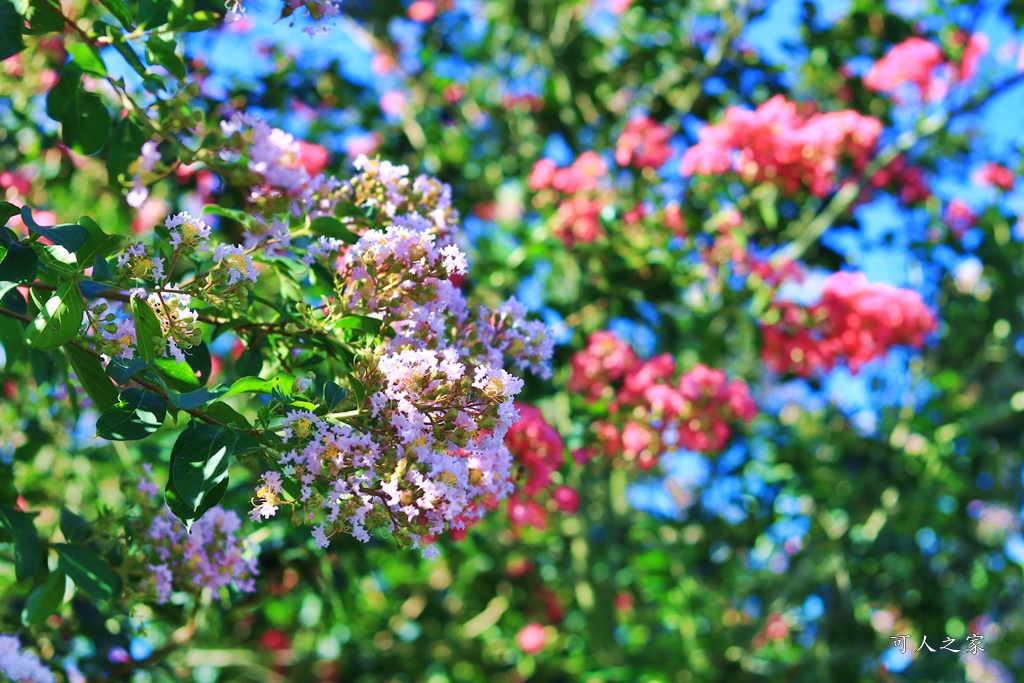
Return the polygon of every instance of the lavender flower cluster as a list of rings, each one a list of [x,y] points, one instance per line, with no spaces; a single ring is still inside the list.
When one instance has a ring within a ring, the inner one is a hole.
[[[359,157],[356,177],[342,183],[319,175],[298,186],[282,181],[274,190],[290,198],[292,211],[312,216],[332,214],[338,201],[376,210],[377,229],[364,229],[354,246],[322,235],[300,255],[307,264],[317,259],[338,273],[333,309],[377,319],[395,334],[361,359],[356,378],[369,398],[356,414],[332,420],[307,411],[289,411],[281,425],[285,448],[257,487],[252,519],[262,520],[275,515],[283,503],[303,509],[303,519],[322,519],[313,532],[318,547],[327,547],[330,536],[345,531],[367,542],[373,529],[382,529],[417,548],[424,537],[463,527],[481,516],[485,502],[494,503],[511,493],[511,456],[502,439],[517,417],[513,402],[524,382],[504,369],[506,365],[548,377],[553,343],[543,322],[525,320],[526,309],[513,298],[495,311],[481,305],[474,312],[452,280],[466,273],[467,258],[454,242],[459,223],[448,186],[424,175],[411,180],[408,168]],[[249,157],[257,159],[268,186],[284,176],[271,169],[291,165],[288,149],[267,157],[269,135],[257,131]],[[292,478],[302,490],[297,500],[285,501],[284,482]],[[435,546],[425,546],[424,555],[437,553]],[[357,235],[361,224],[350,221]]]
[[[41,663],[37,656],[29,652],[22,651],[20,642],[17,637],[9,635],[0,635],[0,672],[12,681],[32,683],[54,683],[55,677],[53,673]]]
[[[240,535],[241,521],[236,512],[223,510],[219,505],[212,508],[187,531],[182,523],[171,515],[165,506],[152,520],[145,534],[147,541],[146,554],[156,560],[146,566],[152,573],[152,584],[156,592],[158,604],[168,603],[173,589],[196,593],[209,588],[213,598],[217,600],[220,588],[231,586],[240,591],[250,593],[255,591],[255,577],[258,573],[257,562],[248,545]],[[159,495],[160,489],[144,478],[139,485],[139,490],[151,496]]]

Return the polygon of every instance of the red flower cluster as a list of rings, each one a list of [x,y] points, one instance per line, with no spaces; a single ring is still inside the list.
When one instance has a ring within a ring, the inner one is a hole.
[[[1015,175],[1012,170],[1002,165],[992,162],[988,162],[975,174],[974,181],[980,184],[993,186],[1006,191],[1012,190],[1015,183]]]
[[[551,475],[560,468],[564,461],[564,442],[556,429],[545,420],[540,410],[533,406],[517,403],[516,408],[520,416],[519,421],[510,427],[505,437],[505,443],[516,462],[520,464],[525,472],[525,484],[518,486],[516,493],[509,497],[508,514],[513,527],[530,526],[543,530],[546,526],[547,508],[536,498],[552,485]],[[569,486],[558,486],[552,492],[551,499],[558,510],[572,514],[579,508],[579,494]]]
[[[761,355],[766,367],[775,372],[790,372],[803,376],[834,367],[844,358],[852,371],[857,372],[863,364],[874,358],[882,356],[893,346],[902,345],[922,348],[926,335],[936,328],[936,320],[917,292],[884,284],[869,283],[863,273],[837,272],[826,279],[820,303],[807,307],[789,302],[775,303],[774,307],[780,316],[779,322],[762,326],[764,341]]]
[[[883,125],[879,120],[850,110],[822,113],[802,113],[796,104],[777,94],[753,111],[735,107],[727,107],[723,123],[706,127],[700,134],[700,142],[685,153],[680,170],[683,176],[702,175],[719,175],[734,169],[747,183],[770,183],[790,196],[804,188],[816,196],[823,197],[836,190],[839,170],[846,164],[856,170],[864,169],[873,157]]]
[[[662,166],[671,155],[671,149],[668,143],[672,133],[669,127],[658,123],[649,117],[642,116],[630,120],[616,142],[615,157],[616,163],[624,167],[631,165],[639,169],[648,168],[656,169]]]
[[[608,175],[607,163],[595,152],[588,151],[581,154],[569,167],[559,168],[551,159],[543,159],[536,162],[527,182],[533,191],[553,190],[566,196],[559,202],[553,233],[570,248],[578,242],[589,243],[604,235],[599,220],[599,214],[604,205],[598,194],[599,180]]]
[[[584,394],[590,403],[602,397],[611,399],[609,406],[610,421],[594,423],[596,439],[608,456],[621,453],[626,461],[635,461],[643,470],[652,468],[666,448],[666,431],[673,429],[680,447],[701,452],[714,452],[722,449],[731,436],[730,422],[743,421],[750,422],[758,412],[745,381],[728,380],[724,371],[698,364],[680,376],[677,383],[672,383],[678,367],[670,354],[662,354],[641,362],[629,346],[610,332],[601,331],[591,334],[586,349],[574,355],[569,389]]]

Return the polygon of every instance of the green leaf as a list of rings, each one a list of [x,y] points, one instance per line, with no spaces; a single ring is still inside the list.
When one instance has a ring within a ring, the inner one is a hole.
[[[252,430],[252,425],[247,419],[228,404],[222,401],[217,401],[204,408],[203,412],[210,417],[231,426],[237,427],[241,429]]]
[[[48,618],[57,612],[63,603],[66,585],[66,578],[64,572],[56,571],[51,573],[45,582],[33,590],[28,597],[21,614],[21,621],[24,626],[29,627],[42,625]]]
[[[324,404],[328,413],[332,411],[346,399],[350,393],[349,390],[332,381],[328,381],[325,385],[323,392]]]
[[[143,389],[131,388],[121,392],[119,402],[102,413],[97,422],[97,435],[102,438],[113,440],[136,440],[144,438],[157,431],[164,421],[166,414],[166,400],[157,394]]]
[[[76,250],[76,255],[80,264],[87,267],[97,258],[105,259],[118,250],[125,243],[125,238],[118,235],[111,235],[104,232],[97,223],[87,216],[83,216],[79,221],[78,225],[86,232],[87,236],[83,245]],[[99,278],[94,271],[93,279],[109,279],[113,278]]]
[[[214,12],[202,11],[197,11],[191,15],[188,22],[179,30],[186,32],[195,32],[205,30],[218,24],[222,16]]]
[[[103,559],[88,549],[67,544],[54,544],[52,547],[58,552],[58,567],[75,583],[77,587],[95,598],[110,599],[117,597],[122,589],[121,579]]]
[[[139,26],[152,29],[164,25],[167,21],[169,3],[164,0],[140,0],[138,14]]]
[[[36,531],[33,520],[38,513],[25,513],[4,505],[0,505],[0,525],[10,533],[14,541],[15,563],[15,580],[20,581],[36,574],[43,565],[45,558],[46,550]]]
[[[376,336],[380,334],[382,325],[382,320],[370,316],[354,315],[347,315],[338,320],[335,324],[336,327],[356,329],[364,332],[372,336]]]
[[[199,380],[195,377],[195,372],[188,363],[182,362],[167,358],[159,358],[154,364],[154,368],[166,382],[169,387],[178,392],[192,392],[200,387]]]
[[[177,408],[183,410],[198,408],[203,405],[220,397],[224,393],[225,389],[218,389],[212,390],[205,388],[200,388],[194,391],[180,394],[173,392],[168,392],[168,398],[171,404]]]
[[[188,528],[207,511],[219,502],[228,486],[228,468],[237,436],[231,429],[193,422],[178,437],[171,451],[171,473],[168,489],[172,494],[168,503],[175,502],[171,509]]]
[[[93,73],[102,76],[107,76],[107,71],[98,50],[91,44],[85,43],[71,43],[66,45],[66,49],[73,59],[84,71]]]
[[[66,118],[71,109],[76,92],[80,89],[83,72],[79,66],[73,62],[67,64],[62,71],[59,79],[46,95],[46,111],[48,116],[54,120],[60,122]]]
[[[176,43],[172,38],[168,40],[157,34],[152,34],[146,44],[146,53],[147,59],[151,65],[161,65],[180,80],[184,80],[187,75],[185,65],[175,51]]]
[[[120,179],[128,175],[130,166],[139,156],[142,145],[146,142],[146,134],[131,117],[125,117],[115,122],[112,133],[111,140],[107,153],[107,163],[108,183],[120,192],[122,190]]]
[[[68,356],[71,366],[86,392],[100,411],[105,411],[118,402],[118,391],[104,370],[98,358],[80,348],[68,345],[63,348]]]
[[[72,512],[67,508],[62,506],[59,527],[66,540],[71,543],[80,543],[86,539],[89,535],[88,526],[88,522],[80,516]]]
[[[199,344],[192,346],[186,354],[186,361],[192,370],[200,385],[204,386],[208,383],[212,370],[212,359],[207,345],[204,341]]]
[[[62,137],[66,145],[78,153],[84,155],[94,155],[104,148],[109,137],[112,123],[110,114],[99,95],[80,89],[75,90],[73,100],[62,121]]]
[[[4,227],[0,229],[0,282],[24,282],[34,280],[38,267],[38,256],[31,247],[20,244],[17,236],[9,229]]]
[[[211,214],[227,218],[246,226],[253,226],[256,222],[254,218],[249,214],[242,210],[232,209],[216,205],[205,205],[202,210],[202,215]]]
[[[354,233],[344,224],[335,218],[327,216],[321,216],[311,220],[310,229],[313,234],[326,236],[339,239],[349,244],[354,244],[359,241],[360,237]]]
[[[0,220],[5,226],[9,219],[20,214],[22,209],[13,204],[5,201],[0,201]]]
[[[84,313],[84,305],[76,282],[69,280],[61,284],[29,326],[26,333],[26,344],[40,351],[51,351],[63,345],[77,335],[82,325]]]
[[[19,27],[23,19],[18,13],[10,0],[0,0],[0,62],[19,53],[25,48]]]
[[[128,9],[123,0],[99,0],[100,4],[110,12],[125,29],[133,29],[131,14]]]
[[[62,247],[69,252],[75,252],[85,244],[89,236],[88,230],[76,224],[62,224],[54,226],[41,226],[36,223],[29,207],[25,206],[21,210],[22,219],[30,231],[37,234]]]
[[[160,321],[148,303],[140,297],[132,297],[130,307],[135,321],[137,345],[142,360],[147,363],[154,362],[163,352],[163,339]]]
[[[138,358],[130,360],[126,360],[118,358],[113,358],[106,368],[106,373],[117,383],[122,385],[127,383],[133,375],[149,367],[153,364],[145,362]]]
[[[244,377],[234,382],[228,391],[222,398],[244,393],[259,393],[269,395],[273,393],[274,389],[283,389],[290,390],[292,378],[285,375],[278,375],[271,379],[264,379],[257,377]]]
[[[62,32],[66,26],[62,14],[47,0],[14,0],[15,7],[21,14],[24,19],[29,22],[31,28],[25,29],[24,34],[38,34],[50,32]]]

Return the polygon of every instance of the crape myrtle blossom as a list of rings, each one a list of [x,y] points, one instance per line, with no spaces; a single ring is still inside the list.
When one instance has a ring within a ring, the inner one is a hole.
[[[220,506],[214,506],[188,529],[161,503],[159,511],[144,518],[144,529],[141,533],[146,570],[151,574],[146,578],[144,588],[155,591],[157,604],[167,604],[174,589],[195,594],[209,589],[212,599],[219,599],[220,588],[232,587],[242,592],[250,593],[255,591],[255,578],[258,574],[257,561],[248,543],[241,535],[241,521],[235,512],[225,510]],[[150,509],[156,500],[162,500],[162,489],[151,481],[153,474],[152,466],[147,463],[143,467],[147,476],[141,478],[137,488],[145,497],[143,509]]]
[[[735,171],[746,184],[771,184],[788,196],[804,190],[818,197],[826,197],[847,182],[855,182],[857,173],[863,171],[876,156],[878,143],[883,127],[881,120],[851,110],[815,112],[812,105],[794,103],[778,94],[751,111],[740,107],[728,107],[721,123],[707,126],[700,132],[698,144],[686,151],[679,170],[683,176],[716,176]],[[909,202],[924,200],[928,195],[917,169],[907,166],[903,157],[898,157],[870,178],[870,185],[877,188],[894,185],[900,188],[900,197]]]
[[[150,247],[138,242],[129,243],[116,258],[116,279],[128,295],[117,300],[99,298],[90,304],[85,317],[95,346],[106,364],[113,358],[131,360],[138,357],[137,319],[131,301],[137,299],[152,311],[160,327],[160,338],[144,341],[156,345],[163,357],[185,362],[188,349],[200,343],[202,338],[198,312],[192,307],[195,298],[214,304],[223,303],[245,304],[249,291],[258,280],[258,271],[252,258],[241,245],[220,244],[210,250],[211,227],[185,211],[168,217],[164,221],[169,233],[170,256],[165,255],[159,246]],[[216,266],[203,277],[195,278],[186,286],[169,282],[170,270],[187,257],[211,258]]]
[[[773,372],[790,372],[804,377],[828,370],[845,360],[852,372],[857,372],[863,364],[874,358],[882,356],[893,346],[903,345],[921,348],[928,334],[936,329],[937,320],[917,292],[878,283],[869,283],[865,275],[859,272],[836,272],[826,279],[819,304],[807,306],[787,301],[774,302],[768,314],[774,322],[763,322],[761,326],[764,343],[761,353],[763,362]]]
[[[303,517],[315,522],[312,534],[317,547],[326,547],[333,535],[344,531],[366,542],[375,529],[387,530],[404,544],[422,548],[427,557],[438,552],[428,541],[447,530],[464,528],[513,491],[512,458],[503,438],[518,417],[513,398],[522,390],[523,380],[506,370],[506,366],[548,376],[553,343],[543,323],[525,320],[526,309],[513,298],[496,309],[471,307],[450,279],[467,271],[466,257],[453,242],[458,225],[448,186],[423,176],[412,179],[406,167],[360,158],[356,164],[359,174],[319,197],[311,206],[341,201],[373,209],[384,225],[378,229],[364,229],[355,244],[322,242],[314,259],[338,272],[334,309],[374,318],[391,334],[383,335],[378,346],[357,359],[356,377],[367,398],[350,420],[339,421],[302,410],[287,410],[280,424],[283,445],[272,469],[264,474],[256,489],[251,519],[261,521],[278,514],[282,505],[301,508]],[[297,499],[284,494],[288,480],[299,490]]]
[[[0,634],[0,672],[10,680],[16,682],[45,683],[52,683],[56,680],[54,674],[45,666],[41,662],[35,654],[26,651],[22,651],[20,641],[15,635]]]
[[[675,360],[667,353],[642,361],[628,345],[611,332],[599,331],[590,335],[586,349],[573,355],[568,389],[582,394],[587,402],[607,401],[608,420],[594,422],[593,429],[596,440],[608,456],[620,455],[627,461],[635,461],[643,470],[655,467],[658,458],[668,447],[676,444],[689,450],[704,452],[719,452],[732,436],[732,423],[752,421],[758,412],[746,383],[741,380],[729,380],[725,372],[699,364],[684,372],[673,382],[677,372]]]
[[[672,133],[670,127],[660,124],[647,116],[640,116],[629,120],[616,143],[615,154],[616,163],[623,167],[632,166],[639,168],[660,168],[671,155],[672,151],[669,143]]]
[[[972,79],[977,72],[978,64],[989,48],[989,40],[984,34],[976,33],[966,37],[962,31],[953,36],[957,43],[964,46],[958,63],[947,59],[947,55],[941,47],[924,38],[913,36],[890,48],[872,67],[862,80],[868,89],[889,94],[900,104],[899,91],[907,84],[915,86],[921,101],[933,101],[943,98],[949,90],[950,82],[964,82]],[[948,72],[948,78],[944,77],[943,71]]]
[[[599,221],[600,212],[607,202],[605,180],[608,175],[608,167],[602,157],[594,151],[585,151],[569,167],[559,168],[551,159],[542,159],[536,162],[528,180],[529,188],[538,193],[534,204],[539,206],[550,201],[559,201],[552,228],[553,234],[570,248],[578,242],[589,243],[601,238],[605,233]],[[651,161],[653,157],[644,157],[645,162]],[[661,154],[660,150],[650,154]]]

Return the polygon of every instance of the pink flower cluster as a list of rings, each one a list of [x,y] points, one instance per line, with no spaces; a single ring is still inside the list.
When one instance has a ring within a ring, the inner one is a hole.
[[[36,655],[26,651],[22,651],[19,639],[13,635],[0,634],[0,673],[4,674],[9,680],[24,683],[54,683],[56,677],[48,668],[44,666]]]
[[[670,127],[660,124],[645,115],[629,120],[616,143],[615,154],[616,163],[623,167],[632,166],[641,169],[646,168],[659,169],[671,155],[669,143],[672,133]]]
[[[776,95],[752,111],[736,107],[727,108],[722,123],[702,129],[699,143],[687,151],[679,169],[683,176],[720,175],[734,170],[746,183],[768,183],[791,195],[804,188],[816,196],[823,197],[836,190],[843,167],[859,170],[867,166],[874,154],[882,126],[880,120],[849,110],[821,113],[802,111],[798,104]]]
[[[828,196],[844,184],[857,181],[850,174],[863,172],[875,156],[882,125],[878,119],[849,110],[821,113],[807,110],[814,105],[798,105],[777,94],[753,111],[735,107],[726,108],[724,122],[702,129],[699,143],[688,150],[682,160],[680,171],[683,176],[718,175],[733,171],[749,184],[768,183],[790,196],[804,189],[817,197]],[[899,156],[869,178],[869,186],[876,188],[895,186],[903,202],[912,203],[922,201],[931,196],[919,168],[910,166],[903,156]],[[866,190],[859,199],[868,199]]]
[[[790,302],[778,302],[772,305],[779,318],[778,322],[761,325],[764,342],[761,354],[763,362],[773,372],[791,372],[805,377],[834,367],[844,359],[854,373],[871,359],[883,356],[892,346],[905,345],[920,348],[924,344],[926,336],[936,328],[937,321],[918,293],[911,290],[896,288],[885,284],[869,283],[862,272],[837,272],[828,277],[824,285],[820,303],[807,307]]]
[[[672,383],[677,371],[675,360],[667,353],[642,362],[629,346],[611,332],[600,331],[589,335],[587,348],[573,355],[569,390],[582,393],[588,401],[609,400],[610,421],[595,423],[596,438],[609,456],[621,453],[626,461],[636,461],[643,470],[654,467],[666,447],[677,445],[688,450],[714,452],[721,450],[732,436],[731,423],[752,421],[758,412],[747,384],[741,380],[728,380],[726,373],[700,364],[681,374],[677,382]]]
[[[975,174],[974,179],[979,184],[992,186],[1008,192],[1013,189],[1015,182],[1015,173],[1010,169],[997,163],[988,162]]]
[[[915,36],[893,46],[872,67],[862,80],[868,89],[893,95],[898,102],[898,91],[906,84],[914,85],[922,101],[931,101],[943,98],[949,88],[949,80],[943,77],[941,67],[947,67],[953,81],[964,82],[971,79],[976,74],[979,61],[988,50],[989,42],[985,35],[977,33],[967,37],[961,33],[954,38],[964,46],[959,63],[949,61],[941,47],[923,38]]]
[[[559,202],[552,230],[554,235],[563,241],[570,248],[578,242],[591,243],[605,234],[598,217],[605,203],[600,192],[601,180],[607,176],[608,170],[606,163],[596,152],[588,151],[581,154],[569,167],[559,168],[551,159],[543,159],[536,162],[528,180],[529,187],[536,192],[553,191],[553,198]],[[549,193],[545,201],[551,198]]]
[[[879,92],[893,93],[905,83],[915,85],[922,99],[933,99],[936,94],[933,73],[936,67],[945,63],[945,55],[940,47],[929,41],[919,37],[911,37],[889,49],[883,57],[876,62],[863,80],[866,88]]]

